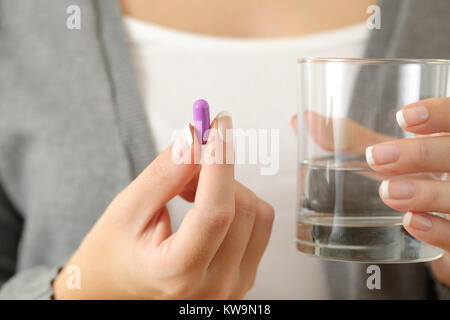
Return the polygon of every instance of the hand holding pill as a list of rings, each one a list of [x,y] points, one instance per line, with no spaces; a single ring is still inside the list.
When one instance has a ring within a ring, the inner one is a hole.
[[[188,124],[173,144],[159,155],[141,174],[116,196],[55,280],[54,285],[56,299],[144,298],[149,299],[241,299],[252,286],[258,265],[269,240],[274,216],[273,208],[240,183],[234,179],[234,164],[213,162],[195,163],[193,159],[196,148],[201,150],[201,144],[194,142],[194,128]],[[196,135],[205,144],[204,155],[214,152],[217,146],[233,144],[207,135],[208,130],[231,130],[231,116],[227,113],[220,113],[209,126],[209,104],[204,100],[197,100],[194,106],[194,121],[201,120],[201,125],[195,126]],[[166,202],[178,195],[194,204],[187,213],[177,232],[172,232]],[[66,284],[71,274],[66,271],[76,264],[82,271],[81,290],[69,290]],[[180,151],[193,161],[176,163],[171,158]]]

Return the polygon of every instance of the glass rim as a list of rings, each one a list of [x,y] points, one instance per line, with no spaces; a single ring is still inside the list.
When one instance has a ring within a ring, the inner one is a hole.
[[[409,58],[332,58],[310,57],[305,57],[301,58],[297,58],[297,63],[316,63],[339,62],[353,63],[366,64],[386,64],[390,63],[405,64],[431,64],[450,65],[450,60],[444,59],[431,59]]]

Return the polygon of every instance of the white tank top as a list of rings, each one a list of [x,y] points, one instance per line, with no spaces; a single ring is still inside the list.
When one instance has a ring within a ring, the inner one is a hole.
[[[260,197],[274,206],[276,215],[270,242],[260,265],[254,286],[245,298],[254,299],[326,299],[328,295],[324,274],[319,261],[297,251],[295,245],[296,183],[296,158],[297,142],[289,122],[297,109],[297,57],[362,57],[368,35],[366,24],[362,23],[331,31],[296,37],[269,39],[223,38],[177,31],[131,18],[126,16],[125,24],[141,94],[153,137],[159,152],[171,143],[172,133],[192,120],[192,103],[199,98],[207,99],[211,108],[211,118],[224,109],[232,114],[234,128],[249,129],[279,129],[279,142],[278,169],[274,175],[261,175],[261,168],[269,166],[261,164],[236,164],[236,179],[251,189]],[[177,197],[168,204],[174,231],[178,227],[188,209],[192,205]],[[272,168],[276,167],[275,160],[271,160]]]

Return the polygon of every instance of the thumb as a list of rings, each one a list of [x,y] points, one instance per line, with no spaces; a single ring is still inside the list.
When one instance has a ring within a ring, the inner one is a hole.
[[[121,215],[125,214],[133,221],[139,223],[144,223],[150,219],[164,207],[167,202],[182,191],[186,184],[191,181],[196,171],[197,165],[194,160],[201,151],[201,146],[193,137],[193,129],[190,124],[187,124],[172,145],[165,150],[136,177],[119,195],[112,203],[119,210]]]

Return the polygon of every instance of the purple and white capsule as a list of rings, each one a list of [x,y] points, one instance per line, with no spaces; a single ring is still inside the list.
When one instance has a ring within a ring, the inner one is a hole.
[[[207,101],[202,99],[194,101],[193,111],[194,125],[195,134],[201,142],[201,144],[206,144],[208,139],[208,135],[210,127],[210,116],[209,105]]]

